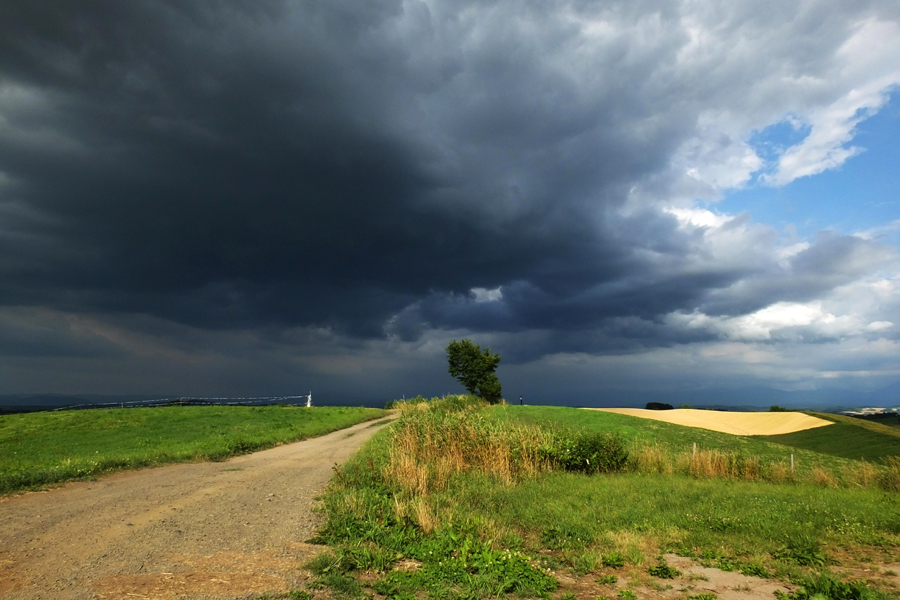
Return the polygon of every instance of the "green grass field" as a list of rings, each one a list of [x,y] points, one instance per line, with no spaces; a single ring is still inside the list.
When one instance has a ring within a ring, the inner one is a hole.
[[[487,413],[500,420],[552,428],[569,428],[616,433],[633,444],[658,445],[672,452],[691,450],[695,442],[699,448],[756,456],[766,461],[788,461],[793,453],[798,473],[803,474],[819,466],[837,472],[853,467],[853,462],[846,459],[859,457],[840,453],[847,437],[859,432],[858,439],[869,446],[869,453],[881,457],[884,452],[879,449],[883,444],[880,428],[876,431],[848,426],[849,434],[828,438],[833,425],[809,432],[820,432],[824,439],[834,441],[828,446],[832,452],[797,444],[791,444],[779,439],[786,436],[737,436],[699,428],[688,427],[621,414],[564,407],[518,406],[499,405],[486,409]],[[900,442],[900,436],[890,438],[891,442]],[[873,424],[862,421],[865,427]]]
[[[378,409],[342,407],[303,407],[173,406],[167,407],[45,412],[0,416],[0,494],[78,479],[90,478],[111,471],[195,460],[220,460],[231,456],[323,434],[384,415],[385,411]]]
[[[765,439],[783,445],[849,459],[862,460],[881,463],[889,456],[900,456],[900,430],[883,424],[845,416],[821,413],[808,413],[814,416],[832,421],[834,424],[830,426],[775,436],[761,436]]]
[[[764,455],[760,462],[779,461],[792,452],[803,462],[842,469],[863,464],[849,459],[790,447],[757,438],[745,438],[608,413],[544,407],[475,407],[453,398],[427,407],[408,407],[390,429],[379,433],[339,471],[324,499],[328,520],[318,539],[333,549],[309,565],[322,584],[346,598],[360,598],[373,593],[404,600],[420,597],[447,599],[511,596],[571,599],[573,594],[556,576],[608,579],[624,575],[633,581],[660,586],[651,569],[664,551],[692,557],[704,564],[804,584],[796,599],[855,599],[898,598],[897,590],[878,577],[878,566],[900,562],[900,490],[871,483],[834,486],[839,478],[798,477],[781,484],[765,480],[640,471],[640,464],[628,459],[620,472],[592,474],[562,471],[540,457],[559,455],[546,445],[564,438],[551,432],[582,429],[617,435],[626,448],[646,446],[682,451],[694,442],[723,453]],[[841,581],[843,568],[870,569],[873,575],[852,589]],[[420,565],[415,571],[396,571],[391,566],[409,559]]]

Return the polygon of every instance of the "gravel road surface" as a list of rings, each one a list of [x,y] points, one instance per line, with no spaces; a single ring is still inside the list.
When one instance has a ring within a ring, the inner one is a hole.
[[[56,489],[0,498],[0,598],[37,600],[112,599],[219,599],[254,598],[265,592],[276,593],[298,588],[306,577],[297,567],[319,549],[305,544],[323,518],[312,509],[331,476],[334,464],[343,462],[381,427],[368,422],[320,437],[218,462],[182,464],[118,474],[90,482],[75,482]]]

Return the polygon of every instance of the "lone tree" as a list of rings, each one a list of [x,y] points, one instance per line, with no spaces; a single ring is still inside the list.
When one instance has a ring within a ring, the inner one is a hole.
[[[465,339],[460,341],[452,340],[446,348],[448,359],[450,375],[456,378],[466,389],[470,394],[474,394],[493,404],[500,403],[502,391],[500,382],[494,372],[502,358],[496,354],[492,354],[489,347],[483,350],[469,339]]]

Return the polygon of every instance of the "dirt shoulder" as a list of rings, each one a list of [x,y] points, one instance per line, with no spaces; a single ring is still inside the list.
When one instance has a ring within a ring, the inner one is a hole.
[[[56,489],[0,498],[0,597],[12,599],[75,599],[150,598],[164,600],[183,598],[212,599],[251,598],[265,592],[283,592],[300,586],[303,576],[297,567],[314,550],[302,542],[312,535],[321,517],[311,509],[332,474],[332,466],[345,460],[381,427],[367,422],[320,437],[216,463],[181,464],[114,475],[96,481],[72,483]]]

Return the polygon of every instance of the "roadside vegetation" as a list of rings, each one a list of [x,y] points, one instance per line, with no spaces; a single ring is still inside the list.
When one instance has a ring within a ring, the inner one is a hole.
[[[300,407],[278,406],[256,407],[224,406],[172,406],[167,407],[87,410],[31,413],[0,416],[0,495],[78,479],[92,478],[113,471],[197,460],[222,460],[232,456],[324,434],[385,415],[381,409],[346,407]]]
[[[848,570],[900,561],[900,462],[890,459],[874,464],[785,447],[766,440],[733,436],[610,413],[546,407],[492,406],[473,396],[453,396],[442,399],[415,399],[395,405],[402,414],[390,428],[377,434],[356,456],[339,469],[322,501],[327,520],[315,541],[332,547],[307,566],[317,575],[310,588],[325,587],[344,599],[376,595],[405,600],[416,598],[454,599],[511,596],[572,600],[585,594],[572,582],[591,582],[598,597],[639,598],[648,590],[662,590],[678,571],[666,564],[665,554],[674,553],[720,569],[791,582],[796,590],[783,598],[854,599],[898,597],[876,567],[866,581]],[[707,598],[686,586],[678,598]],[[791,475],[788,456],[795,453],[795,471]]]

